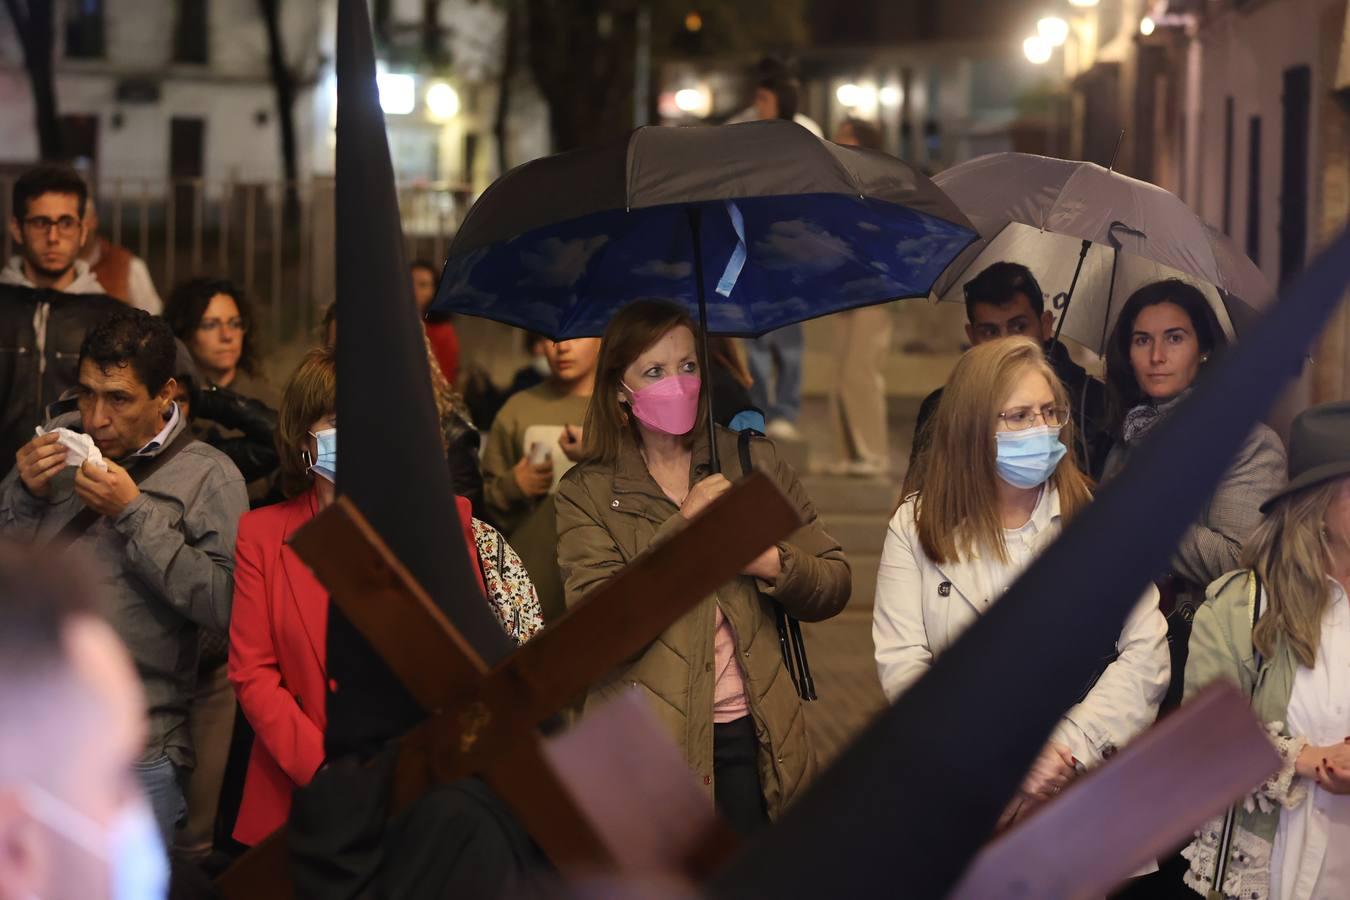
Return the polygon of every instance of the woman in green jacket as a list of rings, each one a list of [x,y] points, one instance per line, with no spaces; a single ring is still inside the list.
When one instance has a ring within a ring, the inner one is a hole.
[[[1264,518],[1245,548],[1243,570],[1225,575],[1211,585],[1194,621],[1185,681],[1186,699],[1214,680],[1226,677],[1252,698],[1252,711],[1265,725],[1282,759],[1281,769],[1239,804],[1222,887],[1224,897],[1284,900],[1350,897],[1350,600],[1350,402],[1312,407],[1294,420],[1288,486],[1261,507]],[[1204,894],[1214,881],[1223,817],[1204,826],[1183,855],[1190,861],[1186,884]]]
[[[786,541],[772,547],[588,695],[586,707],[620,690],[640,687],[731,825],[744,834],[772,819],[804,787],[814,767],[801,704],[779,650],[774,603],[806,622],[829,618],[843,609],[851,590],[851,572],[838,543],[825,532],[797,478],[766,439],[754,439],[748,449],[754,467],[767,473],[800,511],[803,527]],[[731,486],[726,477],[710,469],[703,368],[696,328],[683,308],[661,301],[639,301],[621,310],[607,328],[600,351],[595,388],[585,422],[583,460],[564,477],[556,497],[560,563],[569,607],[646,551],[675,534]],[[733,466],[738,458],[737,434],[718,430],[719,456]]]

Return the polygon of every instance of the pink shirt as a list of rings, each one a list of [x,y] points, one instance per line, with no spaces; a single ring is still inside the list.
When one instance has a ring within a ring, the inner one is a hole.
[[[735,633],[718,605],[716,612],[714,642],[714,666],[716,677],[714,692],[713,723],[718,724],[732,722],[747,715],[749,711],[745,691],[744,679],[738,662],[735,656]]]

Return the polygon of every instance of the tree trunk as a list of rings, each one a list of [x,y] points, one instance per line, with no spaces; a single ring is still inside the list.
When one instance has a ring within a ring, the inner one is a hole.
[[[503,174],[510,169],[507,124],[510,108],[512,83],[517,69],[519,17],[519,0],[508,0],[502,59],[493,131],[496,148],[498,175]]]
[[[293,75],[287,63],[279,19],[281,0],[259,0],[260,9],[266,27],[269,51],[270,70],[276,97],[278,122],[285,187],[286,216],[289,221],[298,222],[298,156],[294,124],[294,105],[295,87]]]
[[[548,104],[555,153],[621,136],[632,128],[633,93],[637,10],[629,5],[601,0],[526,0],[530,66],[535,81]],[[602,28],[602,19],[608,22],[608,28]]]
[[[64,148],[57,110],[53,73],[53,57],[54,35],[53,4],[47,0],[32,0],[26,14],[20,9],[19,0],[5,0],[5,4],[20,40],[34,104],[36,129],[39,143],[39,154],[42,159],[52,161],[64,159]]]

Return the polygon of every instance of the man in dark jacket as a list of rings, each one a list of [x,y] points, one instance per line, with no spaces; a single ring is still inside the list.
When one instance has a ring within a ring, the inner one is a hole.
[[[15,182],[9,231],[18,252],[0,272],[0,475],[11,470],[16,451],[33,437],[33,428],[44,421],[44,409],[77,383],[76,360],[86,332],[121,306],[106,295],[87,263],[77,258],[85,234],[83,220],[87,195],[86,185],[72,169],[42,165],[27,172]]]
[[[1025,336],[1041,342],[1051,366],[1069,393],[1080,461],[1093,478],[1099,478],[1111,443],[1106,423],[1105,391],[1103,385],[1072,360],[1066,347],[1054,338],[1054,315],[1045,308],[1042,290],[1028,268],[1012,261],[991,264],[964,287],[968,321],[966,331],[971,344],[977,345],[1009,336]],[[927,441],[926,428],[941,399],[942,387],[925,397],[919,410],[910,462],[912,468]]]

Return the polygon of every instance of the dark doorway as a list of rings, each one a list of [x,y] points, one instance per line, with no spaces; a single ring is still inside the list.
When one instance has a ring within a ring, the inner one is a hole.
[[[191,241],[196,219],[196,204],[202,200],[200,180],[204,173],[204,137],[205,123],[203,119],[190,117],[172,117],[170,124],[169,172],[172,189],[168,201],[166,229],[171,230],[165,262],[164,281],[172,286],[179,271],[178,249]]]
[[[1283,121],[1281,175],[1279,275],[1282,282],[1301,269],[1305,261],[1307,245],[1311,68],[1305,65],[1285,69],[1283,89]]]
[[[1259,267],[1261,263],[1260,254],[1261,214],[1261,116],[1252,116],[1249,121],[1246,244],[1247,254]]]
[[[98,117],[93,115],[63,115],[59,118],[63,150],[68,161],[80,171],[92,182],[97,183],[98,129]]]

